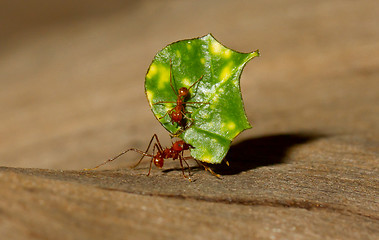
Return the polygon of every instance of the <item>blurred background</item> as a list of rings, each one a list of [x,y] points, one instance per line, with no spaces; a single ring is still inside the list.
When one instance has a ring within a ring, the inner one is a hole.
[[[260,49],[262,56],[254,59],[247,64],[241,78],[241,86],[247,115],[254,128],[237,136],[236,143],[258,137],[288,133],[312,132],[329,135],[353,135],[359,144],[377,140],[379,116],[379,32],[378,1],[361,1],[339,0],[317,1],[283,0],[261,1],[234,0],[154,1],[111,0],[51,1],[45,0],[23,1],[0,1],[0,166],[63,169],[79,169],[91,167],[127,148],[133,147],[144,149],[154,132],[158,134],[163,144],[170,144],[169,136],[150,111],[144,92],[144,80],[145,74],[155,54],[169,43],[179,40],[198,37],[211,33],[224,45],[237,51],[246,52]],[[119,165],[129,165],[121,160]],[[133,155],[129,159],[138,158]]]

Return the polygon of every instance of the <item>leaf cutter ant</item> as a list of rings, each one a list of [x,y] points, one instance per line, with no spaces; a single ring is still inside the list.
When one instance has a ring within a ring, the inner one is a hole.
[[[172,75],[172,62],[170,58],[170,85],[177,98],[176,102],[170,101],[160,101],[152,104],[154,105],[166,103],[176,103],[176,106],[170,110],[166,112],[163,116],[159,118],[159,120],[163,118],[168,114],[171,119],[171,123],[176,123],[181,127],[185,129],[192,125],[193,119],[192,119],[185,114],[190,113],[192,113],[187,111],[186,112],[185,106],[188,104],[208,104],[210,103],[198,102],[188,102],[184,101],[190,96],[190,89],[203,79],[203,75],[189,87],[181,87],[177,92],[175,89],[172,83],[173,76]],[[191,124],[188,126],[185,121],[185,119],[190,120]],[[179,134],[174,134],[174,136],[178,135]]]
[[[135,168],[140,164],[144,157],[151,157],[150,165],[149,170],[147,176],[149,176],[151,172],[153,162],[156,167],[161,169],[163,166],[166,159],[171,159],[175,160],[179,159],[181,167],[183,177],[188,179],[189,181],[193,181],[190,177],[191,173],[190,171],[190,167],[186,160],[193,159],[201,166],[203,166],[205,170],[209,171],[211,173],[220,179],[220,175],[215,173],[214,171],[204,164],[190,156],[188,157],[184,157],[184,151],[193,147],[189,144],[185,143],[185,141],[181,140],[174,142],[170,148],[163,148],[156,134],[154,134],[151,139],[147,148],[146,151],[143,151],[135,148],[131,148],[124,151],[120,153],[114,157],[107,160],[93,168],[84,170],[94,170],[110,162],[115,160],[126,153],[130,151],[134,151],[143,155],[137,163],[130,168]],[[153,153],[149,154],[148,152],[155,138],[155,142],[153,146]],[[185,163],[188,169],[188,176],[185,174],[184,169],[183,162]],[[155,149],[157,151],[155,154]]]

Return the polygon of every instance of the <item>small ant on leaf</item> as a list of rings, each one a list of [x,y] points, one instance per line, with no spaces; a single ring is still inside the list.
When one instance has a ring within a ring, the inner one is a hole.
[[[107,160],[95,167],[90,169],[83,169],[86,170],[94,170],[110,162],[115,160],[124,154],[130,151],[134,151],[143,155],[137,163],[130,168],[135,168],[140,164],[144,157],[151,157],[150,165],[149,170],[147,176],[149,176],[151,172],[153,162],[156,167],[161,168],[163,167],[165,159],[171,159],[175,160],[179,159],[181,167],[183,177],[189,179],[187,180],[192,181],[190,177],[191,173],[190,171],[190,167],[186,160],[190,159],[194,159],[199,165],[204,167],[204,169],[208,171],[220,179],[220,175],[215,173],[214,171],[204,164],[190,156],[188,157],[184,157],[184,151],[189,149],[193,147],[182,140],[179,140],[173,143],[172,142],[172,147],[168,148],[163,148],[159,141],[159,140],[156,134],[154,134],[151,139],[147,148],[146,151],[138,150],[140,149],[131,148],[124,151],[112,158]],[[155,138],[156,142],[153,147],[153,153],[149,154],[148,152],[152,143]],[[188,176],[184,173],[184,169],[183,162],[187,165],[188,171]],[[157,151],[155,154],[155,149]]]
[[[192,113],[187,111],[186,112],[185,106],[188,104],[208,104],[210,103],[198,102],[188,102],[184,101],[190,96],[190,89],[201,80],[203,79],[203,75],[189,87],[181,87],[177,92],[175,89],[172,83],[173,76],[172,75],[172,62],[170,58],[170,85],[177,98],[176,102],[168,101],[160,101],[152,104],[154,105],[168,103],[176,103],[176,106],[170,110],[166,112],[163,116],[159,118],[159,120],[163,118],[168,114],[171,119],[171,123],[176,123],[183,128],[187,128],[192,124],[193,120],[185,114]],[[191,124],[188,126],[185,121],[184,118],[191,121]],[[174,134],[174,136],[178,135],[179,134]]]

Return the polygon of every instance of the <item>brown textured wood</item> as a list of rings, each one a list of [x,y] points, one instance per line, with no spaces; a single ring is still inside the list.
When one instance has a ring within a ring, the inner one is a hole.
[[[24,7],[0,2],[1,12],[0,43],[0,237],[6,239],[379,239],[379,229],[379,51],[378,4],[373,1],[360,2],[330,1],[307,2],[294,0],[262,2],[230,1],[127,1],[110,1],[105,9],[101,1],[91,1],[89,9],[73,1],[62,5],[41,0]],[[196,167],[192,171],[193,183],[183,179],[177,162],[167,161],[163,170],[153,169],[151,176],[146,177],[149,165],[146,161],[136,170],[128,169],[139,157],[133,152],[97,171],[80,171],[95,165],[129,147],[144,148],[153,133],[157,133],[165,146],[171,142],[169,136],[152,115],[143,92],[144,75],[155,53],[170,42],[203,35],[209,32],[228,47],[245,52],[260,48],[262,56],[249,63],[244,70],[241,81],[246,112],[254,127],[237,137],[227,156],[230,166],[215,166],[215,170],[223,176],[221,180]],[[38,16],[28,14],[34,8]]]

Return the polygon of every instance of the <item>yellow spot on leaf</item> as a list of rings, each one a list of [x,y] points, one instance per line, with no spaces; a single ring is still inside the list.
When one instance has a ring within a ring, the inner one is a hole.
[[[157,67],[153,62],[150,67],[146,77],[150,79],[157,73]]]
[[[184,78],[182,81],[183,86],[190,86],[190,80],[188,78]]]
[[[227,128],[230,130],[234,130],[236,126],[237,125],[233,122],[229,122],[227,125]]]
[[[212,156],[208,155],[203,155],[201,159],[201,161],[207,162],[208,163],[212,162]]]
[[[161,89],[165,88],[170,81],[170,69],[162,66],[160,66],[159,71],[159,76],[160,74],[158,81],[158,88]]]
[[[192,49],[192,45],[191,47],[190,43],[187,43],[186,48],[187,46],[187,50],[191,50]]]
[[[232,51],[228,49],[224,49],[226,50],[223,52],[223,57],[225,58],[229,58],[231,56],[232,52]]]
[[[171,110],[173,108],[172,104],[169,104],[165,106],[165,110],[166,112]]]
[[[200,61],[202,64],[205,64],[205,59],[203,58],[201,58]]]
[[[210,47],[211,52],[214,54],[220,54],[222,50],[223,46],[217,42],[213,42]]]
[[[209,117],[209,113],[205,111],[201,111],[199,117],[202,119],[208,119]]]
[[[148,90],[147,89],[146,94],[148,99],[150,103],[150,105],[152,105],[152,101],[154,96],[153,92],[152,92]]]
[[[223,68],[220,75],[220,79],[221,81],[225,81],[230,78],[232,73],[231,68],[230,66],[227,66]]]

